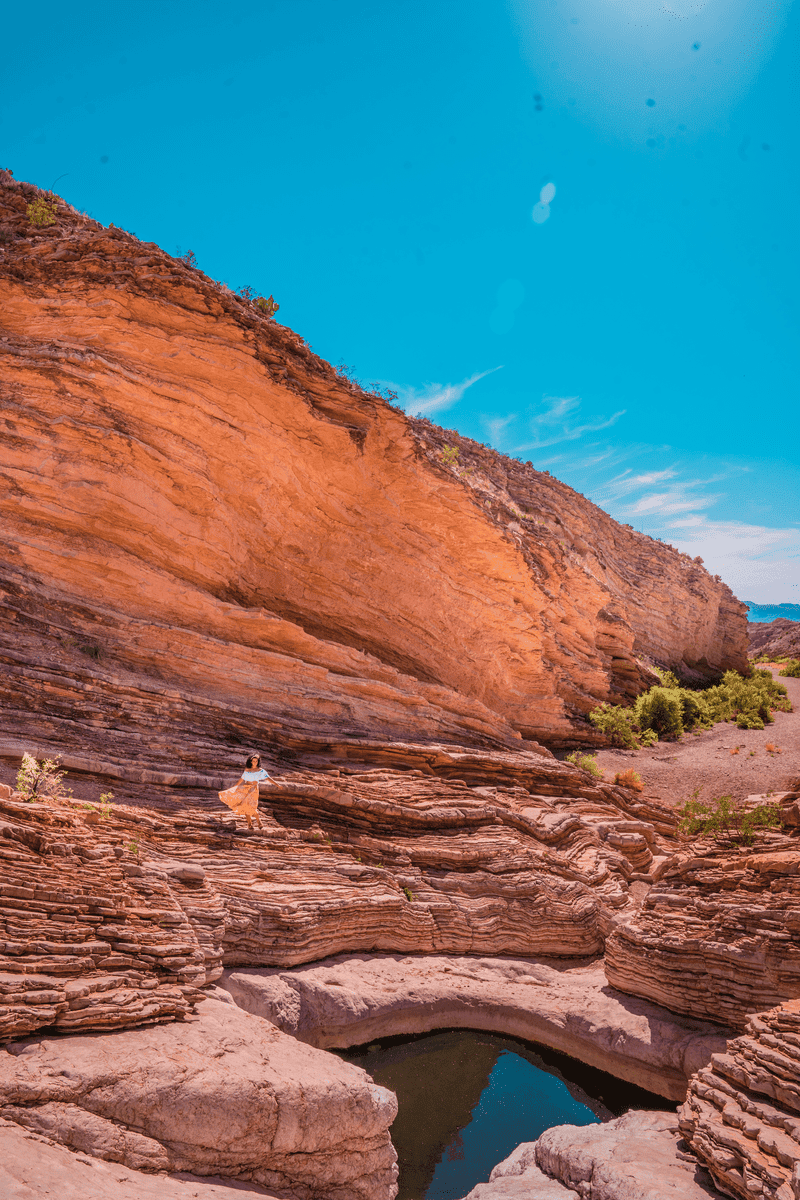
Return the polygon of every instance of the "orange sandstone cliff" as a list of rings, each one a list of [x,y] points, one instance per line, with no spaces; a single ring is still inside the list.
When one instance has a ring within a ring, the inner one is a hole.
[[[364,392],[311,352],[301,338],[196,269],[112,226],[106,229],[57,200],[54,225],[35,228],[25,210],[38,191],[0,171],[0,346],[2,515],[1,752],[17,753],[34,733],[40,747],[156,774],[227,769],[245,746],[270,745],[278,758],[323,762],[347,747],[400,741],[504,749],[539,741],[554,747],[593,740],[585,715],[600,701],[632,697],[653,679],[647,665],[654,662],[698,678],[747,665],[746,612],[726,586],[685,555],[632,531],[550,476],[403,414],[378,396]],[[446,443],[459,448],[455,463],[441,453]]]

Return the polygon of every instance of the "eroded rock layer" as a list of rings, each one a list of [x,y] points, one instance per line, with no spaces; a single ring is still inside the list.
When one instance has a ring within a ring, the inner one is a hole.
[[[666,1005],[674,1010],[742,1029],[750,1013],[800,995],[800,854],[791,838],[778,834],[765,837],[750,853],[708,844],[703,853],[683,854],[663,865],[661,877],[652,887],[639,910],[617,924],[606,944],[605,966],[609,982],[619,989]]]
[[[751,656],[770,655],[777,657],[800,657],[800,621],[778,618],[770,622],[748,622],[749,647]]]
[[[2,730],[11,740],[29,735],[34,714],[43,744],[157,771],[228,769],[234,747],[266,741],[288,756],[346,738],[425,741],[510,748],[521,737],[566,745],[592,734],[584,716],[598,701],[635,695],[650,680],[647,658],[702,677],[746,662],[745,608],[696,562],[623,526],[549,476],[461,440],[459,461],[443,461],[444,434],[362,391],[313,354],[301,339],[196,270],[114,227],[106,229],[57,202],[55,225],[35,229],[25,211],[37,190],[0,176],[0,362],[5,426],[1,452],[4,615],[0,627]]]
[[[26,803],[18,798],[0,799],[0,1039],[45,1026],[68,1029],[109,1028],[180,1017],[225,965],[289,966],[348,951],[376,951],[583,956],[600,952],[608,926],[636,900],[630,880],[643,877],[675,829],[670,811],[622,789],[593,783],[588,775],[540,755],[443,752],[442,758],[465,778],[442,779],[417,771],[375,770],[350,774],[296,773],[265,789],[264,829],[246,837],[231,820],[194,809],[173,816],[114,804],[105,818],[76,804]],[[482,786],[491,766],[500,784]]]
[[[730,1042],[725,1053],[715,1054],[710,1065],[698,1071],[691,1082],[687,1099],[680,1111],[680,1129],[692,1149],[725,1194],[745,1200],[795,1200],[800,1193],[800,1001],[795,1000],[749,1018],[746,1034]]]

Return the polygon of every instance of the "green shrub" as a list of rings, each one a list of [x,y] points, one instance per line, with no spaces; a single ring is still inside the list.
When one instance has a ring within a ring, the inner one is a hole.
[[[255,299],[254,303],[259,310],[270,318],[274,317],[280,306],[275,302],[271,294],[269,297],[259,296]]]
[[[590,712],[589,719],[614,745],[627,749],[650,746],[662,738],[680,738],[686,729],[697,733],[720,721],[734,720],[741,729],[761,729],[773,721],[772,710],[793,711],[785,686],[775,681],[768,670],[756,669],[747,678],[734,671],[726,672],[721,682],[703,691],[699,691],[672,685],[675,676],[670,672],[657,672],[664,682],[639,696],[634,706],[628,707],[603,704]]]
[[[614,706],[604,703],[592,710],[589,715],[589,719],[593,725],[611,741],[612,745],[627,749],[635,748],[639,746],[638,730],[634,731],[635,712],[633,708],[626,708],[622,706]]]
[[[637,723],[641,729],[651,729],[660,740],[667,738],[680,738],[684,730],[682,715],[681,697],[678,689],[654,687],[638,698],[635,708]]]
[[[32,201],[27,205],[27,215],[31,224],[38,227],[44,227],[52,225],[56,223],[56,209],[54,204],[50,202],[43,196],[39,196]]]
[[[566,756],[566,761],[587,772],[597,778],[603,779],[603,773],[593,756],[589,754],[577,751],[574,751]]]
[[[653,669],[655,673],[659,678],[663,687],[671,689],[676,688],[680,688],[680,681],[672,671],[654,667]]]
[[[412,890],[408,887],[403,887],[403,892],[409,902],[413,902],[414,897]]]
[[[790,659],[787,662],[785,667],[779,673],[781,677],[787,677],[796,678],[800,677],[800,660],[796,659]]]
[[[779,804],[760,804],[751,810],[734,801],[729,794],[707,802],[699,801],[695,792],[695,797],[677,810],[680,821],[679,827],[685,834],[720,837],[725,837],[742,845],[752,845],[757,829],[781,828],[782,823]]]
[[[459,459],[459,451],[457,447],[448,445],[446,445],[442,448],[441,455],[441,459],[444,465],[449,466],[457,464]]]
[[[772,710],[791,711],[791,707],[785,687],[774,680],[769,670],[755,669],[748,679],[733,671],[726,672],[720,684],[708,689],[704,694],[709,706],[712,721],[735,720],[740,729],[763,729],[765,725],[773,721]]]
[[[682,722],[685,730],[698,730],[704,728],[710,728],[713,724],[709,706],[703,693],[680,687],[679,692],[682,716]]]

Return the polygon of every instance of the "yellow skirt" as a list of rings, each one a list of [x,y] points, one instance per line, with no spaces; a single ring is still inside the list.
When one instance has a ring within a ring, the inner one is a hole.
[[[227,806],[235,812],[247,816],[255,816],[258,810],[259,792],[258,783],[254,781],[246,782],[241,781],[233,787],[218,793],[220,800]]]

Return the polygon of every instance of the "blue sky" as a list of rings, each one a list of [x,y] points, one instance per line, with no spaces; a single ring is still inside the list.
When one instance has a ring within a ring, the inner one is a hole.
[[[63,196],[104,223],[114,222],[174,253],[192,248],[202,269],[235,288],[248,284],[278,299],[282,319],[331,362],[351,364],[360,380],[392,386],[408,409],[548,469],[618,518],[703,558],[744,600],[800,601],[800,456],[797,411],[797,276],[798,119],[792,87],[800,38],[800,5],[784,0],[463,0],[317,0],[216,4],[56,5],[44,0],[32,15],[20,5],[3,15],[7,56],[0,86],[0,166]]]

